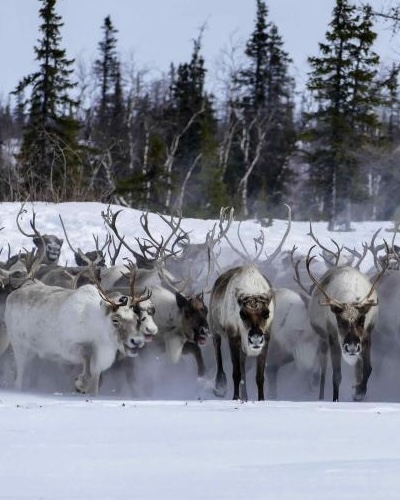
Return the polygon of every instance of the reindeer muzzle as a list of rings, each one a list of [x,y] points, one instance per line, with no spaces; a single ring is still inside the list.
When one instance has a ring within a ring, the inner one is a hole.
[[[343,350],[346,355],[351,356],[355,356],[360,354],[361,352],[361,343],[359,342],[345,342],[343,345]]]
[[[266,341],[264,334],[262,330],[257,328],[253,328],[249,331],[248,336],[248,343],[251,348],[256,349],[261,349],[264,345]]]
[[[206,344],[209,333],[209,332],[208,328],[204,327],[200,327],[195,331],[194,340],[197,344],[201,346]]]
[[[53,245],[48,245],[47,248],[47,253],[48,257],[51,261],[55,261],[60,257],[61,249],[57,244],[57,246]]]
[[[124,343],[124,347],[126,355],[130,357],[135,357],[138,355],[139,349],[140,349],[144,346],[145,342],[143,339],[135,338],[131,338],[126,342]]]

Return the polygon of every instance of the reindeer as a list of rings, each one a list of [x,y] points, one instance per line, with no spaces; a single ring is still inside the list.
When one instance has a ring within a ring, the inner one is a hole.
[[[318,341],[311,327],[308,315],[306,299],[297,292],[288,288],[281,287],[275,290],[275,307],[274,318],[271,328],[271,337],[268,351],[266,371],[268,386],[268,399],[276,399],[278,395],[278,375],[281,368],[288,363],[294,363],[295,373],[305,378],[306,385],[308,390],[313,389],[318,365]]]
[[[367,389],[367,383],[372,370],[371,361],[371,338],[378,312],[378,304],[376,287],[383,274],[384,270],[378,275],[372,283],[365,274],[354,268],[348,266],[336,267],[329,270],[318,281],[314,276],[309,268],[314,256],[310,256],[315,245],[310,248],[307,256],[306,265],[308,273],[315,286],[312,292],[308,309],[311,326],[319,337],[320,378],[319,398],[323,400],[327,362],[327,354],[329,349],[331,358],[333,374],[333,401],[339,401],[339,389],[341,381],[341,359],[351,365],[355,366],[355,383],[353,399],[357,401],[361,400],[365,397]]]
[[[214,344],[217,366],[214,393],[217,397],[224,397],[226,393],[226,377],[223,367],[221,347],[221,336],[226,336],[228,340],[233,367],[233,380],[234,386],[233,399],[241,399],[245,401],[248,399],[246,384],[245,365],[247,356],[257,358],[257,366],[256,381],[258,392],[258,400],[264,400],[264,373],[272,322],[274,317],[275,303],[274,293],[270,281],[253,265],[236,267],[225,271],[216,281],[211,292],[209,308],[209,322]]]
[[[82,366],[82,371],[75,381],[75,387],[78,392],[98,394],[100,374],[113,364],[118,353],[123,356],[135,357],[148,340],[143,332],[138,309],[142,297],[106,294],[101,287],[89,284],[73,290],[49,286],[37,281],[30,280],[9,295],[6,301],[5,318],[6,330],[13,349],[17,372],[15,383],[17,388],[22,389],[25,371],[30,361],[35,357],[48,360]],[[143,300],[148,300],[148,295]]]
[[[23,203],[17,215],[16,220],[17,226],[20,232],[26,237],[31,238],[36,248],[35,257],[39,260],[42,265],[57,265],[59,261],[63,240],[54,235],[41,234],[36,227],[36,214],[34,210],[30,222],[30,226],[34,233],[28,233],[22,228],[20,220],[23,215],[27,212]],[[24,263],[27,252],[20,252],[19,254],[9,257],[7,261],[4,265],[5,269],[10,270],[17,268],[25,267]]]
[[[395,238],[398,230],[398,225],[396,224],[392,240],[390,245],[385,239],[383,243],[376,245],[375,242],[381,230],[381,228],[376,231],[372,237],[371,241],[367,248],[372,253],[374,264],[372,268],[367,271],[367,274],[372,276],[378,272],[379,273],[383,268],[396,271],[400,270],[400,247],[394,243]]]
[[[180,215],[177,221],[173,222],[162,215],[163,220],[167,223],[171,230],[170,234],[165,239],[161,237],[158,241],[152,234],[148,226],[148,214],[141,214],[141,225],[148,237],[143,239],[136,238],[141,253],[136,252],[133,248],[119,232],[117,226],[117,217],[119,213],[113,214],[109,211],[102,214],[106,223],[123,246],[131,252],[136,261],[140,261],[141,268],[136,270],[137,285],[141,287],[148,287],[152,293],[152,301],[155,306],[155,321],[159,328],[159,333],[154,344],[163,346],[171,363],[178,363],[184,353],[192,354],[196,360],[198,377],[202,378],[205,374],[205,366],[202,354],[201,348],[206,342],[208,335],[207,308],[204,302],[204,296],[203,292],[185,294],[184,286],[178,287],[174,277],[165,269],[165,261],[173,255],[183,233],[179,231],[181,219]],[[109,292],[115,290],[124,294],[125,288],[123,281],[108,288]],[[148,351],[153,347],[149,346]]]

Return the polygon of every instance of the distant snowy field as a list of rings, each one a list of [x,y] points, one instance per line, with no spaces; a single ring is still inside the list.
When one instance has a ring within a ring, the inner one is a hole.
[[[230,387],[226,400],[216,400],[211,391],[214,368],[212,346],[210,341],[205,352],[208,382],[200,390],[196,381],[194,365],[185,357],[179,365],[173,367],[160,357],[159,365],[152,368],[151,397],[132,396],[127,393],[113,394],[111,381],[105,378],[103,391],[95,399],[73,394],[60,385],[57,377],[45,382],[38,392],[18,393],[7,387],[0,389],[0,486],[0,500],[53,500],[210,499],[304,500],[317,499],[394,499],[399,499],[400,441],[400,388],[399,363],[394,357],[385,365],[373,366],[366,402],[351,403],[350,370],[344,365],[340,403],[330,403],[331,386],[328,372],[325,402],[316,401],[316,394],[305,390],[289,366],[284,368],[279,384],[279,401],[238,403],[230,400]],[[84,251],[94,249],[93,235],[104,238],[107,232],[100,213],[108,206],[95,203],[74,203],[54,204],[36,203],[33,207],[37,215],[36,226],[41,233],[52,233],[63,237],[59,214],[63,219],[71,243]],[[377,244],[384,238],[391,240],[393,223],[389,222],[353,224],[353,231],[346,233],[328,233],[325,223],[313,223],[313,231],[322,243],[333,249],[330,237],[342,245],[360,250],[363,242],[369,242],[377,229],[382,228]],[[7,254],[7,244],[13,253],[23,247],[31,249],[31,241],[18,232],[15,219],[21,204],[1,203],[0,217],[2,258]],[[131,244],[144,235],[139,223],[140,211],[122,208],[119,225],[120,231]],[[312,243],[307,222],[293,222],[284,250],[295,246],[305,254]],[[182,226],[189,231],[192,242],[202,242],[216,221],[185,219]],[[275,249],[286,229],[287,221],[275,220],[272,227],[264,228],[267,254]],[[243,240],[251,244],[262,228],[256,221],[241,223],[240,233]],[[155,213],[149,219],[155,232],[162,233],[167,230]],[[32,216],[32,204],[27,204],[22,226],[30,233],[29,220]],[[73,264],[73,254],[64,242],[61,262]],[[236,259],[225,243],[221,257],[228,264]],[[229,232],[231,241],[237,243],[237,221]],[[248,375],[249,397],[254,399],[253,376]],[[146,374],[145,357],[138,356],[141,373]],[[373,264],[370,259],[362,263],[365,270]]]
[[[78,246],[84,251],[94,249],[93,236],[99,236],[100,240],[106,236],[107,230],[101,215],[102,211],[106,211],[109,206],[98,203],[63,203],[57,204],[41,203],[25,204],[26,213],[21,220],[23,228],[28,232],[32,232],[29,223],[33,209],[36,213],[36,224],[39,232],[56,234],[64,238],[59,216],[62,217],[72,244]],[[382,243],[383,238],[390,240],[393,234],[388,232],[393,228],[393,222],[372,222],[352,223],[352,232],[328,232],[326,222],[314,222],[312,226],[316,237],[324,244],[335,250],[331,237],[340,245],[361,250],[363,241],[369,242],[378,228],[383,228],[376,244]],[[0,227],[4,227],[0,234],[0,241],[5,254],[9,242],[12,252],[24,247],[32,248],[31,240],[19,233],[16,223],[16,216],[22,204],[0,203]],[[273,252],[281,240],[287,225],[286,220],[274,220],[270,227],[263,228],[257,221],[251,220],[240,223],[240,235],[249,248],[250,254],[254,246],[253,239],[259,236],[262,229],[265,234],[265,250],[268,255]],[[135,238],[145,236],[139,221],[142,211],[117,206],[110,206],[113,212],[121,210],[118,220],[118,227],[121,233],[126,235],[126,239],[132,246],[136,245]],[[282,250],[291,250],[294,244],[300,252],[306,253],[313,242],[309,235],[309,222],[292,222],[291,230]],[[191,243],[203,243],[207,233],[218,221],[213,220],[183,219],[182,228],[190,232]],[[149,227],[157,234],[168,234],[168,227],[157,214],[149,214]],[[228,244],[223,240],[221,246],[223,250],[222,257],[228,263],[238,258],[229,248]],[[73,264],[73,254],[65,242],[61,254],[61,263]],[[239,222],[234,221],[229,232],[230,239],[239,249],[238,232]],[[369,255],[363,264],[364,269],[372,265]],[[123,249],[119,260],[129,255]]]

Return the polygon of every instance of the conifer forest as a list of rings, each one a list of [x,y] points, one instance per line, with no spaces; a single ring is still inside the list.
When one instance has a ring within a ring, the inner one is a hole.
[[[212,93],[208,84],[209,67],[201,51],[207,32],[202,28],[193,34],[191,55],[188,61],[171,61],[168,72],[150,76],[144,69],[130,67],[120,56],[117,26],[109,15],[99,24],[96,57],[83,68],[65,50],[63,40],[63,20],[57,10],[57,0],[37,0],[39,28],[35,47],[25,47],[32,52],[37,67],[33,72],[21,76],[12,93],[0,99],[0,201],[96,201],[163,213],[181,211],[185,217],[216,218],[223,206],[234,206],[238,217],[264,219],[286,216],[286,203],[292,207],[293,220],[326,221],[332,230],[350,228],[350,221],[400,219],[400,127],[399,64],[387,65],[373,47],[378,36],[376,23],[383,20],[396,38],[400,21],[400,3],[378,12],[367,2],[355,5],[351,0],[336,0],[324,36],[309,59],[306,86],[300,90],[279,27],[270,16],[267,0],[251,0],[249,7],[254,10],[254,26],[243,46],[234,47],[221,66],[221,93]]]

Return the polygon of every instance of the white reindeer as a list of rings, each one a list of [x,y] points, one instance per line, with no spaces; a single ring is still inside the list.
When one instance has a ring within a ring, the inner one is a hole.
[[[194,357],[197,364],[197,373],[199,378],[205,376],[205,366],[201,350],[202,346],[206,343],[208,335],[208,325],[207,318],[208,310],[204,303],[202,294],[186,296],[186,295],[177,291],[174,292],[160,285],[156,285],[151,288],[151,300],[155,307],[154,320],[158,327],[158,333],[154,341],[154,347],[158,350],[157,348],[162,347],[165,351],[169,360],[174,364],[178,363],[184,353],[190,354]],[[126,293],[126,288],[120,288],[119,293]],[[150,344],[146,349],[147,353],[153,348]]]
[[[22,389],[24,374],[31,359],[35,357],[82,366],[82,372],[75,381],[76,391],[97,394],[100,374],[112,365],[118,352],[126,356],[136,356],[145,343],[145,337],[140,329],[140,322],[135,310],[135,301],[132,297],[116,296],[112,299],[104,294],[94,285],[86,285],[74,290],[48,286],[35,281],[26,283],[9,295],[6,302],[5,318],[6,330],[14,352],[17,374],[15,383],[17,388]]]
[[[350,365],[355,366],[355,374],[356,382],[353,395],[353,400],[362,400],[365,396],[367,389],[367,383],[372,370],[371,361],[371,338],[378,312],[378,300],[375,288],[384,271],[380,273],[372,283],[365,274],[354,268],[346,266],[333,268],[325,273],[318,282],[310,271],[311,251],[315,247],[311,247],[307,257],[307,270],[315,286],[311,296],[308,310],[311,324],[320,339],[319,355],[320,359],[320,381],[319,398],[324,399],[324,391],[328,349],[330,353],[333,373],[333,401],[339,401],[339,389],[342,377],[341,370],[341,357]]]
[[[221,340],[222,334],[228,338],[233,367],[233,378],[234,388],[233,399],[247,400],[247,393],[245,371],[246,356],[257,357],[257,365],[256,380],[258,392],[258,400],[264,400],[264,376],[271,326],[274,316],[275,302],[273,289],[270,283],[254,265],[236,267],[226,271],[217,279],[212,289],[209,306],[209,319],[210,329],[213,336],[217,365],[214,393],[219,397],[224,397],[226,393],[226,377],[223,367],[221,347]]]
[[[288,363],[294,363],[296,374],[305,375],[308,384],[308,388],[312,388],[318,368],[318,339],[311,327],[308,315],[306,300],[296,291],[283,287],[275,290],[275,313],[271,328],[271,338],[268,351],[266,373],[268,384],[268,399],[276,399],[278,395],[277,383],[280,369]]]

